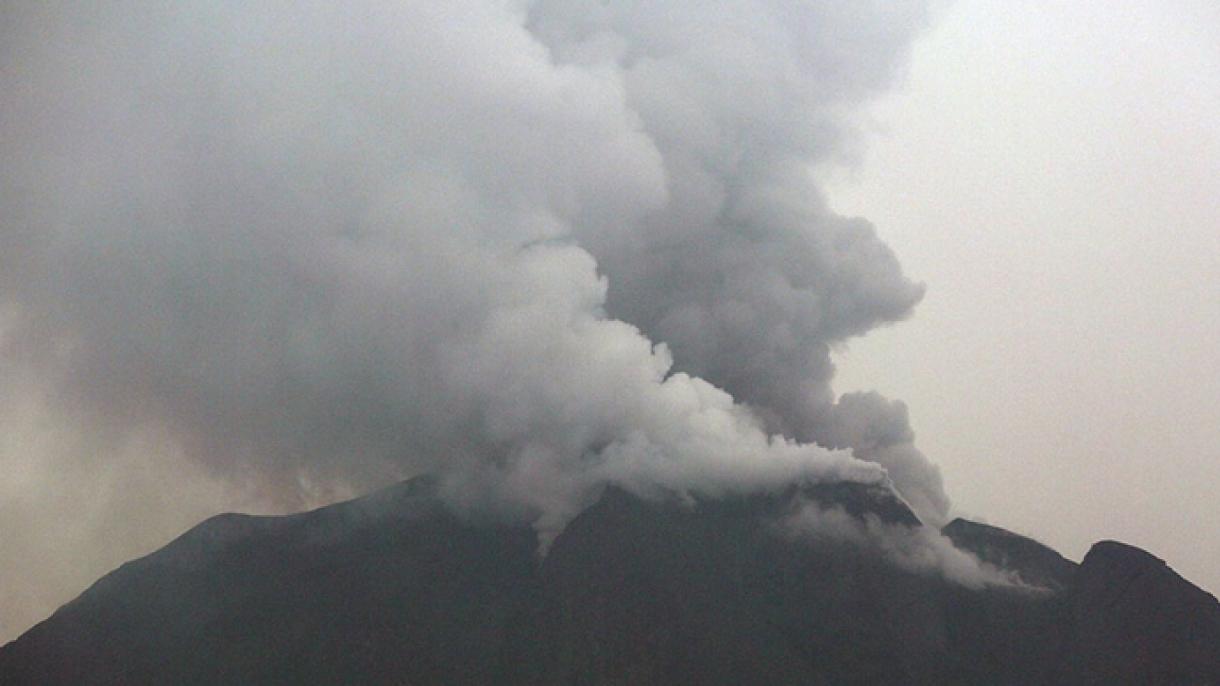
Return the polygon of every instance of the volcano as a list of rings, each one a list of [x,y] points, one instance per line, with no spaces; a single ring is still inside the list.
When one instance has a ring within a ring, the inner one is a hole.
[[[541,555],[534,529],[456,516],[441,500],[434,479],[418,478],[365,497],[296,515],[271,517],[225,514],[205,521],[155,553],[123,565],[0,651],[1,684],[1220,684],[1220,603],[1148,553],[1118,542],[1098,542],[1078,565],[1039,543],[998,528],[958,519],[943,530],[954,544],[1022,581],[972,588],[895,564],[869,546],[845,540],[785,537],[775,526],[796,499],[843,511],[852,517],[904,528],[924,525],[885,488],[856,484],[810,485],[783,493],[693,501],[645,499],[614,487],[573,520]]]

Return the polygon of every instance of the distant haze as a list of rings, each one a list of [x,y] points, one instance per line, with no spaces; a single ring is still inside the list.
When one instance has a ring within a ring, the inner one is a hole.
[[[937,17],[936,28],[916,45],[909,82],[869,111],[877,126],[857,169],[829,174],[828,195],[837,211],[869,216],[912,274],[929,288],[912,320],[854,342],[837,357],[841,388],[878,388],[907,401],[920,446],[940,464],[957,508],[1045,540],[1076,560],[1099,538],[1114,538],[1147,548],[1212,593],[1220,592],[1220,9],[1211,2],[1160,1],[1020,4],[980,1],[958,3]]]

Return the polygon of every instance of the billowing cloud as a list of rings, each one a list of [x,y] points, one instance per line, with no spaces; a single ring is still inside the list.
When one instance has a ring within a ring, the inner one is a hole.
[[[549,1],[162,3],[133,0],[91,7],[27,4],[1,9],[0,309],[4,364],[30,379],[64,421],[133,436],[153,430],[210,479],[351,491],[426,470],[447,473],[455,501],[496,503],[553,532],[611,481],[632,489],[716,492],[774,487],[794,479],[891,480],[923,518],[937,522],[947,508],[937,471],[914,447],[904,408],[874,395],[834,396],[830,347],[908,314],[922,294],[866,222],[831,213],[810,177],[810,167],[852,154],[856,106],[891,82],[926,14],[922,3]]]
[[[927,13],[921,2],[872,4],[723,2],[611,3],[561,1],[538,3],[529,24],[563,63],[590,65],[612,60],[623,80],[626,100],[659,150],[667,173],[668,202],[631,224],[582,222],[574,228],[609,277],[609,314],[639,325],[647,335],[672,347],[678,368],[709,380],[757,410],[768,430],[831,448],[851,448],[858,457],[886,465],[899,488],[925,520],[940,521],[948,507],[937,470],[916,450],[904,407],[873,394],[850,395],[835,403],[831,346],[909,314],[924,290],[904,277],[895,258],[866,221],[833,215],[809,177],[809,166],[846,154],[854,147],[856,104],[888,85]]]

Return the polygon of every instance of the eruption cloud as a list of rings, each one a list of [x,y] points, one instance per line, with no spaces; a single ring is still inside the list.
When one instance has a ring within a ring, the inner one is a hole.
[[[0,12],[0,156],[0,343],[8,375],[34,380],[72,419],[119,434],[157,426],[193,462],[221,479],[369,486],[420,472],[440,472],[454,502],[510,512],[553,534],[610,482],[644,494],[661,491],[717,493],[775,488],[798,479],[890,482],[925,521],[939,524],[949,510],[937,469],[914,447],[905,407],[871,392],[835,396],[830,350],[850,338],[907,316],[922,295],[866,221],[834,215],[811,178],[811,167],[852,157],[860,104],[889,87],[926,17],[925,2],[849,3],[765,0],[600,3],[590,0],[399,2],[127,2],[92,6],[10,2]]]

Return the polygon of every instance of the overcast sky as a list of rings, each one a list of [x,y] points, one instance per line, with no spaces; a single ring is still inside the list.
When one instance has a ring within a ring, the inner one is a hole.
[[[838,359],[840,389],[873,388],[907,401],[920,447],[942,467],[948,493],[959,510],[1035,536],[1078,560],[1098,538],[1116,538],[1146,548],[1213,593],[1220,589],[1220,6],[1210,2],[1012,2],[965,0],[943,12],[930,33],[917,42],[908,83],[871,109],[877,129],[856,170],[828,175],[830,202],[838,211],[870,217],[913,277],[927,283],[927,295],[910,320],[853,342]]]

